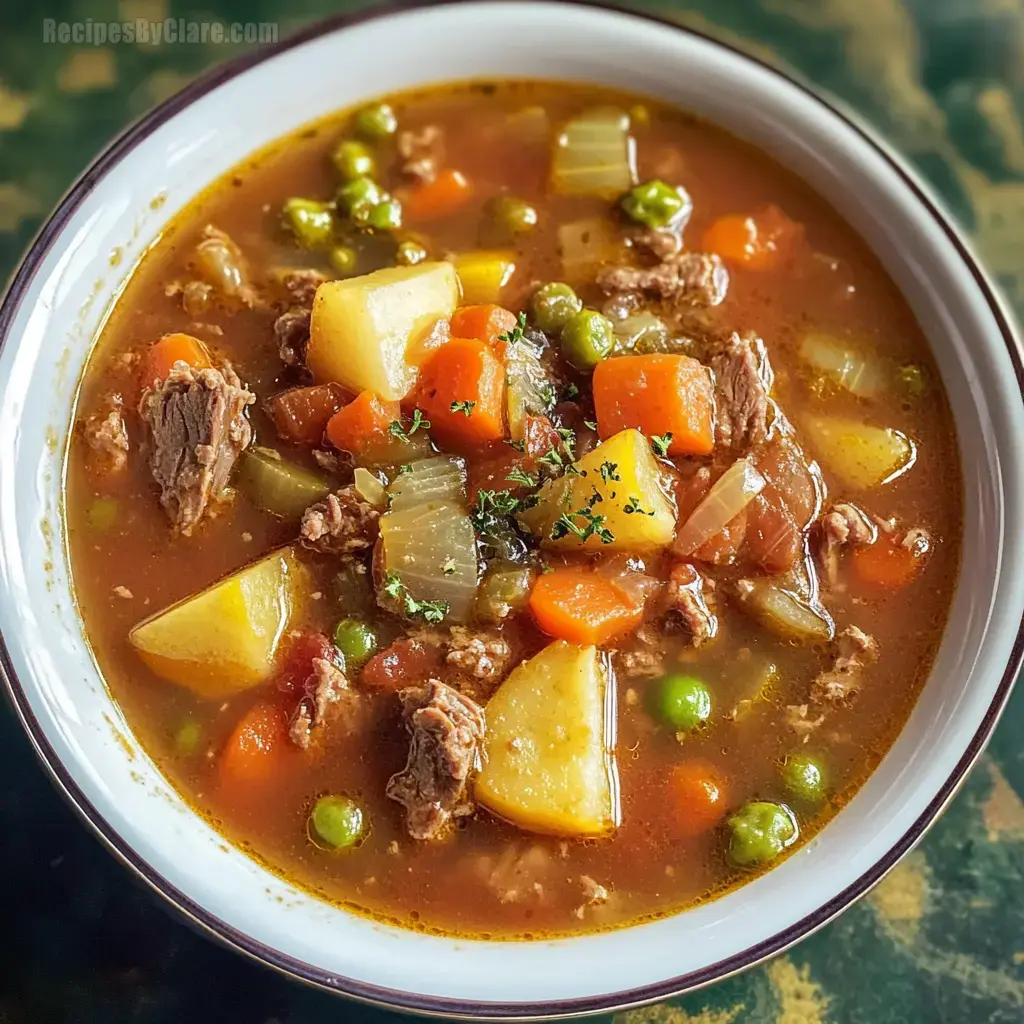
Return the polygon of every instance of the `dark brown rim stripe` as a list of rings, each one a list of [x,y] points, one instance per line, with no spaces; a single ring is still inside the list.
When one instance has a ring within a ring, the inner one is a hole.
[[[192,923],[229,947],[298,980],[378,1006],[435,1016],[475,1019],[548,1019],[612,1011],[658,1001],[701,988],[771,957],[819,929],[866,893],[917,843],[957,791],[994,730],[1024,660],[1024,618],[995,695],[980,726],[954,770],[929,805],[897,843],[868,872],[806,918],[757,945],[697,971],[649,986],[597,996],[549,1002],[488,1003],[411,994],[335,975],[251,939],[194,902],[146,863],[95,809],[58,758],[33,713],[0,634],[0,670],[15,711],[52,780],[77,813],[115,855]],[[0,306],[0,350],[9,340],[13,319],[42,262],[72,215],[104,176],[160,126],[201,97],[267,59],[330,32],[417,9],[449,6],[461,0],[400,0],[321,20],[280,43],[239,57],[210,70],[128,128],[102,151],[66,194],[33,241]],[[851,113],[819,95],[803,81],[705,33],[673,23],[658,14],[633,10],[605,0],[546,0],[554,3],[591,8],[649,22],[697,37],[757,65],[800,90],[841,121],[884,158],[947,235],[986,300],[999,327],[1014,369],[1019,389],[1024,396],[1024,361],[1020,342],[991,283],[958,232],[926,188],[898,157]]]

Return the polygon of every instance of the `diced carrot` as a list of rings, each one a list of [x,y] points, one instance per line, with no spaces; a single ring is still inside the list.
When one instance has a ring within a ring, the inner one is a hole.
[[[772,270],[802,235],[803,226],[791,220],[776,206],[770,205],[755,215],[732,214],[719,218],[706,231],[703,240],[703,248],[729,262],[738,263],[752,270]]]
[[[332,415],[327,423],[325,432],[329,442],[337,449],[359,454],[369,447],[385,440],[391,423],[400,419],[400,409],[397,401],[386,401],[371,391],[365,389],[351,402]]]
[[[218,768],[219,785],[229,788],[235,796],[242,798],[258,790],[280,773],[281,763],[290,754],[287,713],[283,703],[265,698],[253,705],[239,721],[221,752]]]
[[[510,333],[516,325],[518,319],[512,312],[498,305],[473,305],[462,307],[456,311],[451,320],[451,332],[454,337],[471,338],[493,344],[499,343],[500,335]]]
[[[165,380],[176,362],[182,361],[196,369],[211,368],[213,364],[209,351],[203,342],[193,336],[183,333],[173,333],[164,336],[153,344],[143,362],[144,369],[143,386],[148,388],[156,380]]]
[[[431,433],[444,443],[476,446],[501,439],[504,435],[505,369],[502,361],[489,344],[475,339],[453,338],[450,343],[437,351],[423,366],[415,393],[415,403],[425,413],[431,424]]]
[[[720,775],[714,767],[704,761],[694,760],[673,766],[667,774],[668,802],[673,811],[672,831],[681,836],[694,837],[710,831],[721,821],[727,811],[726,794]]]
[[[274,396],[268,403],[268,409],[280,437],[284,440],[293,443],[320,444],[328,423],[333,415],[341,409],[349,395],[340,385],[332,382],[308,387],[294,388]]]
[[[650,436],[672,433],[668,451],[669,455],[708,455],[714,448],[713,418],[714,401],[712,380],[708,369],[695,359],[683,355],[652,354],[622,357],[601,361],[596,367],[592,377],[593,396],[600,438],[605,439],[627,428],[635,428]]]
[[[451,169],[440,171],[433,181],[424,183],[411,191],[404,199],[402,205],[405,219],[411,222],[428,222],[442,219],[455,213],[469,200],[473,191],[471,184],[461,172]]]
[[[643,617],[643,601],[627,594],[604,576],[582,568],[568,567],[540,575],[530,595],[529,607],[539,627],[551,636],[577,644],[600,644],[638,627]]]
[[[923,553],[912,547],[906,547],[892,538],[883,535],[872,545],[855,548],[851,555],[851,564],[858,580],[870,586],[894,590],[898,590],[909,584],[916,576],[924,561]]]

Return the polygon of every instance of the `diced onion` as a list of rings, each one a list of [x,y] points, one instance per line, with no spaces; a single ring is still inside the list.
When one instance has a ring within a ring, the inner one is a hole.
[[[377,508],[382,508],[386,503],[386,492],[384,486],[377,477],[366,468],[359,467],[354,470],[354,485],[357,492],[365,501]]]
[[[589,218],[560,224],[557,229],[557,241],[562,263],[562,276],[571,283],[584,281],[592,277],[594,271],[605,263],[613,262],[621,256],[624,250],[624,243],[608,219]]]
[[[629,353],[635,349],[645,352],[656,352],[663,351],[669,336],[668,329],[662,320],[649,311],[640,311],[612,324],[615,337],[615,352]]]
[[[388,489],[391,499],[391,511],[400,511],[418,506],[426,502],[448,501],[462,504],[466,496],[466,472],[463,460],[457,457],[437,456],[412,462],[408,471],[399,473],[392,481]]]
[[[691,554],[708,540],[722,531],[760,492],[766,485],[766,481],[748,458],[736,460],[715,483],[678,532],[674,547],[675,553],[685,556]]]
[[[380,520],[384,573],[397,572],[407,593],[418,601],[445,601],[448,606],[447,621],[464,622],[470,618],[475,603],[478,579],[476,536],[468,514],[462,505],[446,501],[430,501],[385,514]]]
[[[809,366],[852,394],[861,398],[871,398],[878,394],[884,386],[883,374],[877,362],[857,346],[843,341],[829,334],[818,332],[809,332],[802,339],[799,355]]]
[[[552,181],[555,192],[562,195],[587,196],[614,198],[627,190],[636,182],[635,161],[635,143],[629,133],[629,117],[622,111],[610,108],[600,108],[584,112],[581,116],[567,123],[556,144],[553,163]]]
[[[621,553],[596,566],[596,573],[603,576],[632,600],[638,602],[644,602],[662,586],[659,580],[645,574],[643,561]]]
[[[515,441],[524,437],[526,419],[528,415],[546,415],[552,408],[554,391],[543,370],[539,360],[529,346],[522,341],[508,346],[506,357],[507,407],[510,434]]]
[[[834,624],[826,609],[815,599],[804,599],[774,581],[758,579],[738,581],[737,591],[741,601],[763,624],[785,638],[815,641],[830,640],[834,634]]]

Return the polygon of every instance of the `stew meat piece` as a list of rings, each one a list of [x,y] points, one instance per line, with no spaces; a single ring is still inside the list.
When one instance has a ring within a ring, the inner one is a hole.
[[[360,701],[360,696],[350,689],[346,674],[330,660],[323,658],[313,658],[311,675],[304,684],[306,694],[300,702],[290,724],[289,735],[292,741],[302,749],[307,749],[314,735],[331,722],[341,718],[347,718],[346,729],[353,724],[356,707]]]
[[[309,507],[303,515],[300,527],[300,539],[305,546],[323,553],[350,554],[367,550],[373,546],[378,532],[379,511],[360,497],[354,486],[350,485],[330,494],[323,500]]]
[[[274,324],[274,333],[278,344],[281,361],[288,367],[304,367],[310,334],[311,312],[316,290],[326,279],[325,275],[313,270],[293,271],[284,277],[283,283],[292,303],[289,308],[278,316]]]
[[[716,443],[723,448],[745,449],[761,444],[766,439],[770,420],[771,402],[769,396],[774,376],[763,341],[753,333],[740,334],[734,333],[721,349],[710,360],[717,384],[716,402]]]
[[[672,567],[662,599],[667,616],[679,621],[695,647],[716,636],[718,629],[718,619],[708,607],[705,590],[709,592],[713,589],[713,581],[705,579],[690,562],[680,562]]]
[[[120,394],[112,393],[107,399],[104,411],[89,419],[85,428],[85,435],[90,448],[95,453],[98,466],[105,472],[117,473],[124,469],[128,462],[129,444],[123,413],[123,401]]]
[[[728,286],[728,272],[717,255],[686,252],[669,256],[653,267],[639,268],[628,266],[609,266],[598,275],[597,284],[609,295],[626,292],[641,292],[682,305],[715,306],[724,300]]]
[[[228,363],[221,370],[210,368],[197,370],[179,360],[160,386],[146,390],[140,404],[140,413],[150,430],[149,465],[154,479],[161,489],[160,500],[177,530],[188,536],[202,518],[211,503],[223,498],[231,472],[239,455],[251,443],[252,430],[245,413],[246,407],[255,401],[255,396],[244,387]]]
[[[838,635],[834,643],[835,657],[832,668],[818,675],[811,684],[811,701],[820,704],[847,704],[860,689],[860,671],[877,657],[878,647],[874,639],[855,626],[849,626]]]
[[[478,747],[484,736],[485,723],[484,712],[476,703],[453,688],[437,680],[430,680],[424,688],[408,688],[400,692],[406,725],[411,735],[407,765],[405,769],[391,778],[387,786],[387,796],[406,807],[407,830],[414,839],[435,839],[443,833],[451,818],[471,814],[475,808],[467,793],[467,782],[477,764]]]

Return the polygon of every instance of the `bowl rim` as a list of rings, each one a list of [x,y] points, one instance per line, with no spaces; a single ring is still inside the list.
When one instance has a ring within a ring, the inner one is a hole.
[[[873,888],[921,839],[956,794],[990,738],[1004,710],[1024,661],[1024,620],[1022,616],[1001,680],[978,728],[955,767],[927,807],[882,858],[846,888],[803,919],[763,941],[722,960],[665,981],[612,993],[564,1000],[493,1003],[415,994],[343,977],[297,959],[248,937],[190,898],[149,865],[99,813],[59,759],[32,710],[0,631],[0,676],[10,702],[48,776],[74,811],[115,857],[197,929],[231,949],[300,982],[374,1006],[428,1016],[475,1020],[545,1020],[623,1010],[675,997],[707,986],[765,961],[819,930]],[[0,351],[10,340],[11,327],[30,284],[71,217],[102,178],[168,120],[214,89],[277,55],[328,34],[409,11],[453,6],[461,0],[387,0],[371,7],[325,17],[274,44],[237,56],[208,70],[126,128],[107,144],[66,192],[28,246],[0,302]],[[631,8],[617,0],[543,0],[547,3],[615,13],[695,37],[756,65],[800,90],[829,116],[839,119],[891,167],[954,247],[995,320],[1013,366],[1019,392],[1024,401],[1024,345],[1011,312],[971,248],[928,184],[878,134],[840,100],[823,94],[794,70],[773,65],[711,34],[670,20],[663,13]]]

